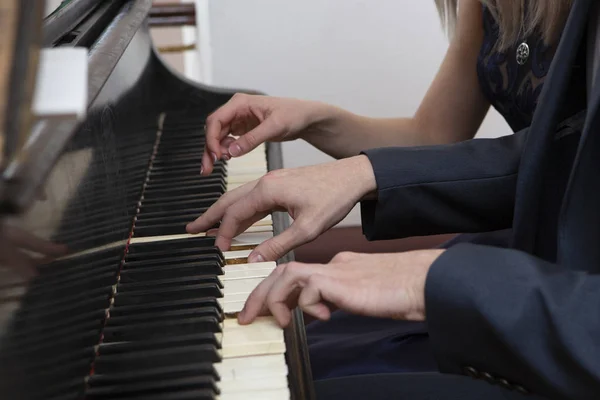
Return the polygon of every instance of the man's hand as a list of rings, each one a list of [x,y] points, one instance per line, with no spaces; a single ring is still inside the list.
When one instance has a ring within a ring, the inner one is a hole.
[[[290,323],[292,310],[298,305],[304,312],[322,320],[328,320],[331,314],[327,302],[338,308],[356,314],[375,317],[422,321],[426,319],[425,300],[425,283],[428,272],[433,262],[445,251],[436,249],[390,254],[372,254],[340,253],[327,264],[312,264],[292,263],[279,265],[251,294],[238,318],[241,324],[250,324],[257,316],[271,313],[283,328]]]
[[[270,172],[261,179],[247,184],[225,194],[201,216],[187,226],[188,233],[199,233],[211,228],[221,220],[215,243],[223,252],[229,249],[233,238],[273,211],[287,211],[294,220],[287,230],[257,246],[249,256],[249,262],[275,261],[296,247],[313,240],[319,235],[339,222],[347,215],[358,201],[375,191],[376,185],[374,174],[367,156],[362,155],[325,164],[298,168],[277,170]]]

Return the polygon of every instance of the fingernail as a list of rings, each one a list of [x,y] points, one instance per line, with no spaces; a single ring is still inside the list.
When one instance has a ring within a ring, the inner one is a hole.
[[[224,154],[222,158],[224,161],[228,161],[230,159],[229,155],[225,154]]]
[[[237,144],[232,144],[229,148],[229,153],[233,156],[237,156],[241,154],[241,147]]]
[[[216,164],[217,160],[217,155],[215,153],[211,153],[211,155],[214,163],[215,162]]]
[[[204,170],[202,166],[200,168],[200,175],[202,175]]]
[[[262,255],[260,254],[251,254],[250,256],[249,254],[248,261],[251,262],[264,262],[264,259]]]

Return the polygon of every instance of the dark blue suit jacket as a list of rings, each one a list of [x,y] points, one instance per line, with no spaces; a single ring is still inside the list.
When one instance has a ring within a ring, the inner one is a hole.
[[[566,182],[554,196],[544,196],[554,183],[546,174],[550,166],[556,166],[549,150],[561,134],[556,117],[565,100],[572,64],[584,34],[592,0],[575,0],[530,129],[498,139],[478,139],[447,146],[372,149],[364,152],[372,162],[378,186],[378,199],[361,203],[364,234],[371,240],[452,232],[483,232],[512,227],[511,246],[507,248],[470,244],[452,246],[432,266],[426,284],[426,307],[430,337],[440,370],[445,373],[470,375],[490,382],[552,398],[587,399],[600,398],[600,87],[595,86],[586,114],[567,123],[568,129],[581,130],[574,161],[558,166],[568,173]],[[545,225],[550,209],[556,216],[555,230],[548,236]]]

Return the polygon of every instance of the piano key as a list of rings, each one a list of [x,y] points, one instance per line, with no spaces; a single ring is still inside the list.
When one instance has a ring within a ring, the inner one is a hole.
[[[86,392],[86,398],[91,399],[114,399],[122,396],[127,398],[150,395],[160,393],[171,393],[186,390],[200,390],[213,393],[215,397],[218,393],[214,378],[207,376],[195,376],[191,377],[164,379],[160,379],[141,383],[125,383],[118,385],[93,388]]]
[[[140,256],[141,257],[145,254],[150,254],[150,257],[153,257],[152,251],[169,251],[174,252],[183,249],[194,248],[198,250],[198,254],[203,254],[204,251],[216,251],[220,254],[220,250],[214,246],[214,238],[199,234],[183,240],[163,240],[159,237],[151,238],[153,237],[132,239],[128,248],[127,260],[131,260],[136,257]]]
[[[197,390],[184,390],[175,392],[154,394],[149,394],[145,393],[140,395],[116,396],[110,396],[111,400],[214,400],[220,398],[212,391],[199,389]],[[54,400],[53,398],[48,400]]]
[[[192,261],[184,263],[177,263],[173,266],[166,264],[165,266],[151,267],[152,268],[144,267],[123,270],[119,281],[123,284],[132,283],[138,283],[144,281],[150,281],[160,279],[167,279],[174,276],[184,277],[191,277],[203,273],[215,276],[224,274],[222,267],[218,264],[209,262],[195,262]]]
[[[94,373],[88,380],[89,387],[95,387],[125,383],[146,381],[158,378],[168,378],[183,377],[203,375],[211,376],[216,380],[221,379],[215,368],[215,364],[207,362],[203,363],[196,363],[164,367],[152,367],[142,370],[133,368],[125,371],[116,371],[109,367],[106,372],[100,372],[97,367]]]
[[[71,328],[80,326],[90,321],[97,321],[100,323],[106,318],[106,309],[95,309],[84,314],[75,315],[67,314],[67,317],[50,319],[43,321],[28,319],[22,319],[14,321],[14,328],[9,335],[18,335],[21,337],[25,337],[37,335],[45,336],[47,332],[51,332],[60,331],[66,328]]]
[[[140,353],[142,354],[149,350],[158,349],[178,348],[188,346],[209,345],[213,346],[217,349],[221,349],[222,339],[222,333],[198,332],[192,333],[194,334],[177,336],[172,335],[156,339],[130,342],[103,342],[98,347],[98,355],[99,359],[107,355]],[[106,373],[116,372],[107,368]],[[101,373],[100,369],[96,368],[96,372]]]
[[[218,198],[223,195],[223,191],[221,190],[212,192],[205,190],[201,192],[197,192],[183,195],[171,196],[168,194],[162,197],[153,197],[147,198],[143,196],[139,206],[141,207],[144,205],[154,205],[161,204],[164,202],[173,202],[189,200],[208,200]]]
[[[181,310],[159,311],[155,311],[133,315],[129,315],[120,317],[111,316],[108,320],[106,326],[127,326],[128,324],[140,322],[148,322],[164,320],[177,320],[189,318],[212,317],[218,320],[223,319],[222,315],[217,308],[205,307],[199,308],[192,308]]]
[[[174,187],[160,188],[153,189],[143,193],[143,199],[166,198],[184,195],[193,195],[198,196],[198,193],[206,193],[213,197],[216,194],[221,194],[225,193],[226,185],[222,183],[211,183],[211,184],[195,186],[193,185],[188,186],[182,185]]]
[[[146,340],[173,335],[182,335],[191,334],[195,332],[221,332],[222,328],[219,319],[212,317],[193,317],[182,320],[164,320],[147,323],[134,323],[126,326],[110,327],[106,327],[103,334],[106,341],[129,341]]]
[[[121,305],[111,308],[110,312],[111,318],[116,317],[130,315],[135,315],[139,313],[148,313],[175,310],[182,310],[199,307],[211,307],[217,310],[218,314],[224,314],[220,304],[216,298],[212,297],[198,297],[189,299],[172,301],[152,301],[137,305]]]
[[[126,292],[117,292],[114,298],[114,305],[130,305],[141,304],[153,301],[168,301],[187,300],[200,297],[223,297],[223,291],[215,284],[208,284],[206,285],[191,285],[174,288],[168,288],[157,290],[146,290]]]
[[[126,255],[125,263],[125,268],[148,267],[167,264],[171,265],[175,264],[179,265],[189,262],[215,263],[221,266],[224,260],[224,257],[220,249],[214,246],[208,246],[214,242],[214,238],[197,235],[195,239],[183,240],[161,241],[150,242],[155,245],[146,251],[138,251],[138,246],[144,245],[141,243],[136,243],[130,248],[132,251]],[[205,243],[208,247],[198,247],[195,243]],[[133,246],[137,247],[133,251]],[[200,242],[196,239],[202,239]]]
[[[205,343],[193,344],[185,344],[179,347],[171,346],[149,348],[142,351],[132,351],[115,354],[100,354],[97,358],[94,365],[94,369],[97,373],[110,375],[137,371],[142,373],[146,370],[150,369],[170,367],[175,367],[184,365],[208,363],[215,364],[221,360],[219,350],[215,344],[206,341]],[[158,347],[164,344],[157,342]]]

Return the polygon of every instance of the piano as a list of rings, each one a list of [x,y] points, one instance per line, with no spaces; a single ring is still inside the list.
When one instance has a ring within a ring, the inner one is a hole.
[[[269,315],[248,326],[238,326],[236,317],[250,291],[279,263],[292,261],[293,253],[276,262],[248,263],[246,257],[254,246],[287,228],[287,214],[274,213],[253,225],[235,239],[231,251],[221,252],[207,234],[187,235],[184,227],[226,192],[283,165],[280,144],[270,142],[242,158],[218,162],[214,172],[206,178],[199,175],[204,139],[204,119],[239,90],[211,87],[187,80],[162,61],[148,33],[152,0],[72,0],[44,20],[41,32],[18,43],[32,46],[19,49],[21,55],[35,54],[36,44],[45,50],[85,48],[87,77],[85,114],[81,119],[58,115],[32,118],[29,124],[5,131],[10,149],[5,148],[0,179],[0,251],[15,256],[3,264],[0,280],[0,391],[3,399],[170,399],[314,399],[302,312],[295,310],[292,325],[282,330]],[[46,242],[67,247],[56,259],[38,261],[34,278],[21,278],[19,263],[35,255]],[[19,4],[28,10],[19,16],[32,27],[41,2],[27,0]],[[19,59],[32,69],[37,57]]]

